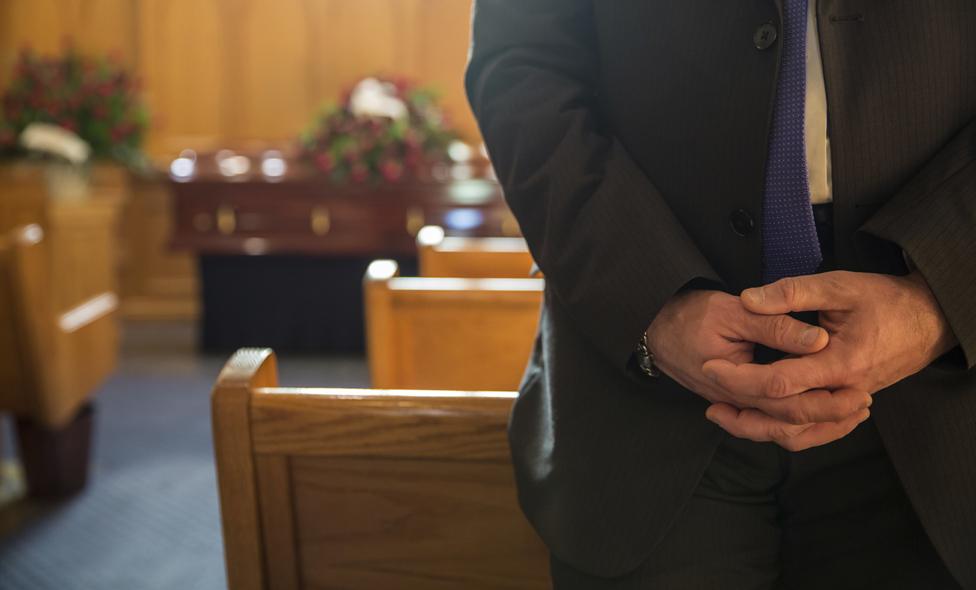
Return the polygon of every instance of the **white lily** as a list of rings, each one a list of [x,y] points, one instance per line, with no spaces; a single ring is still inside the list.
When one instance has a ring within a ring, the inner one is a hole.
[[[384,117],[396,120],[406,117],[408,113],[407,108],[403,101],[396,97],[396,88],[391,83],[384,83],[375,78],[365,78],[354,87],[350,99],[350,107],[353,114],[358,117],[363,116]]]
[[[22,132],[19,139],[21,145],[28,151],[38,152],[62,158],[75,165],[81,165],[88,161],[91,151],[90,145],[74,133],[57,125],[42,123],[31,123]]]

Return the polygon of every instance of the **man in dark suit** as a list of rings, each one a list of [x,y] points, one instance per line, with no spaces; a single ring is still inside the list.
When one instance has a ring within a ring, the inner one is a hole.
[[[522,507],[551,550],[555,588],[976,588],[976,171],[976,4],[969,0],[476,0],[467,90],[505,194],[547,283],[537,343],[512,416],[510,436]]]

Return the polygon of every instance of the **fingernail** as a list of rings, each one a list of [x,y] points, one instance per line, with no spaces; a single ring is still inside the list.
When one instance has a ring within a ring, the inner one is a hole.
[[[800,344],[807,347],[812,346],[816,342],[819,337],[820,333],[820,329],[815,327],[810,327],[805,330],[801,335]]]
[[[764,293],[762,287],[758,288],[753,288],[747,289],[741,293],[741,297],[748,302],[754,304],[758,305],[764,303]]]

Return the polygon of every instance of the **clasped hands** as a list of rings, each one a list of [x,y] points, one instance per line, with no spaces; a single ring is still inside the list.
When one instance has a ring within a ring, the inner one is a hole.
[[[765,286],[746,290],[738,297],[717,291],[689,291],[677,295],[664,306],[647,330],[648,344],[660,369],[680,384],[711,402],[705,416],[734,436],[762,442],[771,441],[793,452],[841,439],[869,417],[873,394],[915,373],[955,346],[955,337],[925,280],[918,273],[902,276],[836,271],[781,280]],[[784,359],[765,365],[754,363],[754,347],[759,344],[788,353]],[[819,311],[819,326],[808,325],[786,314],[804,311]]]

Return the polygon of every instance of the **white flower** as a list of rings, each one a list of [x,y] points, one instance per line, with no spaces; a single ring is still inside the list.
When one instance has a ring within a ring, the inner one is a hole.
[[[19,139],[21,145],[29,151],[39,152],[63,158],[73,164],[78,165],[84,164],[90,156],[91,150],[90,145],[74,133],[59,126],[43,123],[31,123],[22,132]]]
[[[398,120],[407,116],[407,108],[403,101],[396,97],[396,87],[389,83],[384,83],[375,78],[365,78],[354,87],[350,99],[350,107],[353,114],[358,117],[362,116],[383,117]]]

